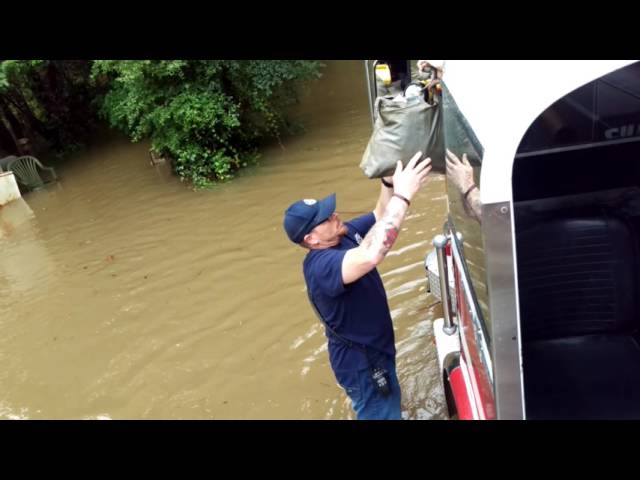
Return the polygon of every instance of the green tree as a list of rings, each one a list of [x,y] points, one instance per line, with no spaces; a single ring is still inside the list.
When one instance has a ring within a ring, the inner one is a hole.
[[[296,89],[300,82],[319,77],[320,63],[315,61],[219,60],[126,61],[116,60],[98,60],[93,62],[92,77],[97,87],[107,91],[100,99],[100,111],[110,124],[128,134],[133,141],[150,138],[154,152],[171,157],[175,171],[183,180],[187,180],[200,187],[231,178],[236,171],[257,157],[257,148],[264,141],[278,138],[291,130],[285,114],[287,107],[297,100]]]

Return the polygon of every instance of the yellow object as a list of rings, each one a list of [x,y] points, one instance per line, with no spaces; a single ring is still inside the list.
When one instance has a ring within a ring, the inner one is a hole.
[[[382,81],[384,86],[387,87],[391,85],[391,73],[388,64],[379,64],[381,65],[376,65],[375,70],[376,77]]]

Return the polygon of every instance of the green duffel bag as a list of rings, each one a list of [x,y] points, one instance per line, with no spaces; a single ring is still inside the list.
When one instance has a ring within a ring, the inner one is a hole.
[[[430,157],[432,161],[432,168],[437,171],[444,171],[444,146],[440,103],[432,105],[425,101],[422,95],[406,97],[400,95],[395,97],[377,97],[375,104],[375,123],[373,132],[363,156],[360,167],[368,178],[377,178],[392,175],[399,159],[405,166],[418,150],[423,152],[423,158]]]

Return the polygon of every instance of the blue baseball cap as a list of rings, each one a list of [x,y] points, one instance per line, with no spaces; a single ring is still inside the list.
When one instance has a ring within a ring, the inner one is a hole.
[[[295,202],[286,210],[284,217],[284,228],[290,240],[297,244],[301,243],[305,235],[309,233],[314,228],[325,221],[334,213],[336,205],[336,194],[334,193],[321,200],[310,199],[306,199]]]

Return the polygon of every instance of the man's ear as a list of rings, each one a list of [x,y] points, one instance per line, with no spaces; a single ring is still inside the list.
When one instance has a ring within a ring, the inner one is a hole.
[[[317,245],[319,243],[318,240],[315,239],[311,233],[304,235],[303,241],[306,245],[311,246]]]

